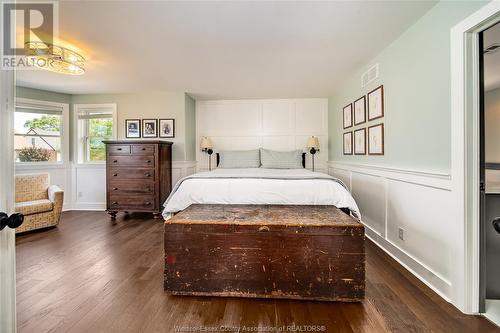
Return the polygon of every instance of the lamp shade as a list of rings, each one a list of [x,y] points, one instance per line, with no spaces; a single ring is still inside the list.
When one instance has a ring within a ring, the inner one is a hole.
[[[205,137],[202,137],[200,145],[202,150],[208,149],[212,148],[212,144],[209,138]]]
[[[319,139],[317,137],[313,136],[309,138],[306,145],[306,148],[312,148],[319,149],[320,147]]]

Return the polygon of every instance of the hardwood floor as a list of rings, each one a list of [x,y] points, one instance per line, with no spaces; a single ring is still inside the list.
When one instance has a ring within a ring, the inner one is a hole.
[[[237,332],[237,328],[250,327],[284,328],[283,332],[301,332],[302,325],[315,325],[327,332],[500,332],[500,329],[481,317],[464,315],[425,286],[370,242],[366,241],[367,260],[366,269],[367,280],[365,300],[361,303],[339,303],[225,298],[175,297],[165,295],[163,291],[163,223],[143,215],[119,216],[113,225],[104,212],[65,212],[59,228],[17,236],[17,306],[18,332],[187,332],[190,327],[195,332],[217,328],[226,332]]]

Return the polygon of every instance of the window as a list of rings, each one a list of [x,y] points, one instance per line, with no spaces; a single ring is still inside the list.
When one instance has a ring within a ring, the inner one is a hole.
[[[104,104],[100,105],[88,104],[78,104],[74,106],[77,116],[78,126],[78,163],[104,162],[106,159],[106,153],[104,140],[110,140],[115,138],[116,104]]]
[[[51,163],[62,162],[66,157],[65,140],[62,134],[67,132],[64,129],[66,123],[68,105],[64,104],[18,98],[16,102],[14,120],[14,138],[15,158],[16,162],[35,163],[40,162]]]

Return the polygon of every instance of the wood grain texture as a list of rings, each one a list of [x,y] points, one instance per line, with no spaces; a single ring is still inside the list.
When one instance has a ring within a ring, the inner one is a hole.
[[[106,145],[107,156],[106,160],[107,200],[107,210],[113,219],[119,211],[126,211],[151,212],[157,216],[161,214],[163,204],[170,193],[172,186],[172,143],[167,141],[153,140],[134,141],[130,140],[122,141],[103,141]]]
[[[324,325],[327,332],[500,332],[500,329],[481,317],[464,315],[433,292],[369,241],[365,240],[366,256],[366,297],[361,303],[341,303],[264,299],[170,296],[165,294],[163,288],[163,222],[151,219],[150,214],[135,214],[117,217],[116,223],[111,223],[105,212],[83,212],[64,212],[58,228],[17,236],[17,306],[18,332],[121,332],[174,332],[176,326],[213,327],[269,326],[273,327],[311,325]]]
[[[364,228],[362,224],[333,206],[241,205],[192,205],[165,223],[165,290],[175,295],[191,295],[301,299],[331,301],[360,301],[364,298],[365,280]]]

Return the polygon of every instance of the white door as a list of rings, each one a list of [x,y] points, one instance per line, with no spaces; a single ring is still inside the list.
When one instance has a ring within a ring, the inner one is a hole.
[[[10,71],[0,70],[0,95],[1,99],[0,104],[0,211],[9,214],[13,213],[14,203],[14,156],[13,142],[14,90],[14,72]],[[0,332],[10,333],[16,331],[15,288],[15,231],[6,226],[0,233]]]

